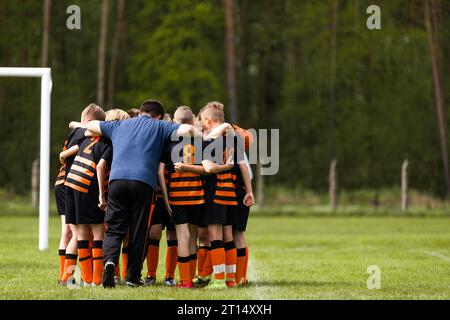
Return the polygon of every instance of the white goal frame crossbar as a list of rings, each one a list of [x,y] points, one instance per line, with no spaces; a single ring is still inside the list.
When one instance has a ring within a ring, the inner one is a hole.
[[[51,93],[52,89],[51,68],[15,68],[17,67],[6,68],[0,67],[0,77],[32,77],[41,79],[40,136],[40,175],[39,184],[40,188],[39,193],[39,250],[43,251],[48,249],[49,239],[49,199],[50,159],[50,132],[51,110]]]

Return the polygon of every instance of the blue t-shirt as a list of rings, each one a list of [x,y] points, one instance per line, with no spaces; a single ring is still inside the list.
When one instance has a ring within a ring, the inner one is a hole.
[[[135,180],[143,182],[149,185],[156,191],[157,185],[157,173],[162,153],[165,147],[170,140],[173,132],[179,128],[180,125],[157,120],[147,116],[138,116],[140,117],[120,121],[100,122],[100,128],[103,136],[107,137],[112,141],[114,153],[113,158],[110,175],[110,181],[117,180]]]

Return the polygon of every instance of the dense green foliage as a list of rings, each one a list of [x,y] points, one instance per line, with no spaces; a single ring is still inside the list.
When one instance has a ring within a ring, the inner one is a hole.
[[[444,182],[436,121],[435,104],[427,34],[424,24],[424,2],[420,0],[386,1],[340,0],[338,11],[336,65],[336,102],[334,125],[334,157],[338,159],[339,185],[344,189],[390,187],[399,184],[400,167],[403,160],[409,158],[411,185],[416,189],[443,195]],[[331,78],[332,1],[301,0],[235,0],[236,67],[239,122],[244,127],[281,129],[281,167],[278,175],[267,179],[268,183],[301,187],[321,191],[326,190],[329,160],[329,121]],[[178,105],[191,105],[195,111],[211,100],[227,101],[226,88],[225,22],[222,1],[188,0],[152,1],[135,0],[126,2],[126,26],[120,43],[115,85],[114,106],[126,109],[138,106],[145,98],[159,98],[171,112]],[[96,100],[98,43],[100,25],[101,1],[75,0],[52,0],[49,61],[54,81],[52,101],[52,173],[57,171],[57,155],[66,132],[66,122],[78,118],[82,107]],[[0,186],[22,192],[29,189],[31,162],[36,158],[38,147],[39,84],[37,80],[2,79],[0,85]],[[40,66],[41,58],[43,1],[5,0],[0,2],[0,66]],[[440,62],[445,100],[449,101],[450,46],[446,39],[449,32],[444,23],[449,19],[450,5],[449,1],[438,1],[441,39]],[[374,3],[380,4],[382,12],[382,30],[369,31],[366,27],[366,7]],[[82,30],[69,31],[66,27],[66,7],[71,4],[78,4],[82,12]],[[111,0],[110,8],[106,64],[108,73],[113,34],[116,22],[117,1]]]

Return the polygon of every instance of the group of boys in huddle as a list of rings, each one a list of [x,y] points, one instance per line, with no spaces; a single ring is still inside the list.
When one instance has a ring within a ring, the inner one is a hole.
[[[142,117],[146,101],[140,109],[132,109],[126,112],[117,108],[106,112],[97,105],[91,104],[82,111],[81,122],[72,122],[70,126],[72,130],[66,138],[60,157],[61,166],[55,185],[55,194],[58,212],[61,216],[62,230],[59,252],[60,270],[59,283],[64,285],[74,281],[74,273],[78,260],[80,264],[82,285],[112,287],[122,283],[130,286],[155,284],[162,230],[166,229],[167,239],[165,285],[181,288],[205,287],[210,288],[229,288],[246,285],[247,281],[248,249],[244,234],[246,230],[250,207],[254,204],[251,180],[253,175],[245,153],[252,142],[251,133],[237,126],[224,123],[224,105],[218,102],[209,102],[195,118],[191,108],[184,106],[177,108],[173,117],[173,122],[180,125],[190,125],[198,128],[199,135],[175,136],[163,146],[164,151],[159,163],[157,175],[158,187],[153,197],[145,246],[146,256],[142,258],[141,270],[145,257],[147,265],[147,277],[138,283],[128,280],[128,246],[132,240],[127,236],[121,237],[122,244],[121,253],[122,265],[119,264],[119,255],[111,262],[105,261],[103,252],[105,235],[108,225],[105,221],[105,210],[114,211],[114,203],[108,202],[109,174],[114,158],[114,149],[111,141],[103,136],[97,136],[87,129],[90,121],[132,121],[131,118]],[[170,115],[153,115],[156,120],[172,122]],[[108,264],[114,265],[114,282],[109,281]],[[179,281],[175,282],[175,270],[178,265]]]

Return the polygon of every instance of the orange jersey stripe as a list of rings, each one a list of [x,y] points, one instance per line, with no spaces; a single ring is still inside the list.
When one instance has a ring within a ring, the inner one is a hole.
[[[95,174],[91,171],[85,168],[79,166],[75,164],[74,163],[71,167],[71,171],[72,169],[74,170],[87,175],[91,177],[91,179],[94,175]]]
[[[225,205],[234,205],[232,206],[238,205],[237,201],[227,201],[218,199],[214,199],[214,203]]]
[[[189,181],[175,182],[171,182],[170,185],[171,188],[180,187],[189,187],[202,186],[202,182],[200,180],[198,181]]]
[[[175,178],[190,177],[199,177],[199,175],[195,173],[187,172],[178,173],[180,172],[176,172],[171,174],[171,178]]]
[[[84,193],[88,193],[88,189],[83,188],[71,183],[66,181],[65,184],[67,186],[71,188]]]
[[[69,173],[68,178],[75,180],[88,186],[91,184],[91,181],[76,175],[72,173]]]
[[[187,205],[198,205],[203,204],[206,202],[203,200],[193,200],[187,201],[185,200],[181,201],[176,201],[173,200],[169,201],[169,204],[176,206],[178,205],[182,206]]]
[[[234,191],[225,191],[217,190],[216,192],[216,196],[220,196],[227,197],[235,198],[236,196],[236,195]]]
[[[97,166],[95,162],[89,160],[81,157],[80,156],[76,156],[75,161],[77,161],[92,167],[92,168],[96,169],[96,165]]]
[[[196,191],[183,191],[173,192],[169,192],[169,195],[171,198],[176,197],[187,197],[198,196],[202,196],[204,195],[204,191],[202,190],[198,190]]]
[[[231,182],[217,182],[217,187],[223,187],[230,188],[234,188],[234,184]]]

